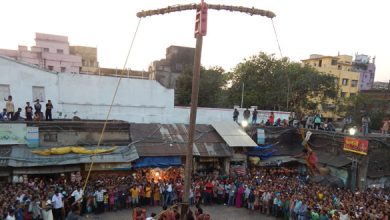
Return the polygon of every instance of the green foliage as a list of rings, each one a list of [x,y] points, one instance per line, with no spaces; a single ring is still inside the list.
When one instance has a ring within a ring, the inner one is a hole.
[[[366,114],[370,117],[371,123],[370,127],[374,130],[380,130],[382,123],[383,119],[387,114],[379,108],[375,108],[375,106],[382,106],[386,105],[384,100],[383,103],[376,103],[379,102],[373,99],[368,95],[360,93],[353,97],[346,98],[344,104],[340,106],[342,111],[344,111],[346,115],[350,115],[352,118],[355,124],[360,125],[362,116]]]
[[[261,53],[244,60],[236,66],[233,72],[225,73],[223,69],[218,67],[207,69],[202,68],[200,81],[199,106],[208,107],[230,107],[241,104],[242,88],[243,84],[245,85],[244,94],[244,107],[257,106],[261,109],[287,110],[287,98],[288,100],[288,110],[300,111],[304,109],[316,109],[317,105],[330,98],[335,98],[337,95],[337,89],[335,79],[332,75],[323,74],[308,66],[302,66],[298,63],[290,62],[288,58],[278,59],[273,55],[269,55]],[[192,77],[192,68],[186,68],[176,83],[176,105],[190,105],[191,99]]]
[[[201,68],[200,79],[198,106],[203,107],[223,107],[224,95],[223,96],[224,91],[223,88],[226,84],[226,77],[222,68],[218,67],[214,67],[209,69]],[[176,105],[188,106],[191,102],[192,78],[192,67],[187,67],[179,78],[176,84],[177,85],[175,98],[176,102]]]
[[[235,104],[239,104],[241,100],[241,92],[242,84],[245,84],[244,106],[256,105],[263,109],[287,110],[287,98],[288,100],[288,109],[297,111],[308,108],[312,108],[327,99],[336,97],[337,91],[335,79],[332,75],[322,74],[308,66],[302,66],[298,63],[291,62],[286,58],[278,59],[273,55],[268,55],[264,53],[260,53],[259,55],[251,57],[236,66],[235,70],[231,73],[230,78],[232,85],[229,91],[229,101]]]

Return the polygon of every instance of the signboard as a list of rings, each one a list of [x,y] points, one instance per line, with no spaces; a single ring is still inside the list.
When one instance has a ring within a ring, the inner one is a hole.
[[[27,127],[27,146],[30,148],[35,148],[39,146],[39,128],[37,127]]]
[[[264,145],[265,143],[265,134],[264,129],[257,129],[257,144],[260,144]]]
[[[14,145],[25,144],[27,143],[27,139],[26,135],[27,133],[27,129],[26,124],[19,124],[5,123],[1,123],[0,126],[0,145]]]
[[[363,140],[355,138],[349,137],[344,137],[344,150],[364,155],[367,155],[368,149],[368,140]]]

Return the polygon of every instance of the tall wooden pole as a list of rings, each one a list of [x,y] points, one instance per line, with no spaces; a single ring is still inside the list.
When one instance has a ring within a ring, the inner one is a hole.
[[[193,149],[194,139],[196,120],[198,100],[199,88],[200,75],[201,57],[203,37],[201,34],[198,34],[196,38],[196,44],[194,61],[193,72],[192,86],[191,105],[188,139],[186,159],[185,170],[184,185],[184,189],[183,204],[181,207],[181,214],[183,220],[188,212],[189,202],[189,195],[192,181],[193,155]]]
[[[208,8],[218,10],[224,10],[241,12],[250,14],[251,15],[259,15],[271,18],[275,17],[274,12],[254,8],[250,8],[239,6],[213,5],[209,5],[204,2],[204,0],[201,0],[201,4],[194,4],[170,6],[166,8],[162,8],[154,10],[137,12],[137,17],[141,18],[149,16],[158,15],[174,12],[188,10],[192,10],[196,9],[197,13],[195,25],[195,32],[196,44],[193,71],[192,89],[190,118],[189,127],[185,170],[183,203],[181,206],[181,219],[186,219],[189,205],[189,194],[191,185],[193,154],[194,137],[195,131],[196,119],[198,100],[199,87],[200,73],[201,59],[203,36],[205,36],[207,31],[207,12]]]

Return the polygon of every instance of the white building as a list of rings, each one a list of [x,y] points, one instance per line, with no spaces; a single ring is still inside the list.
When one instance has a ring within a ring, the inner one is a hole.
[[[6,57],[0,56],[0,108],[5,108],[5,98],[12,94],[16,110],[19,107],[23,109],[22,116],[24,116],[24,108],[27,101],[34,105],[33,100],[40,99],[42,102],[42,111],[45,112],[45,104],[47,100],[51,100],[54,106],[52,114],[54,119],[64,118],[69,119],[76,115],[82,119],[105,119],[109,109],[119,78],[117,77],[52,72],[41,68]],[[122,78],[113,106],[109,119],[122,120],[138,123],[189,123],[189,107],[174,107],[174,90],[165,88],[156,81],[130,78]],[[232,120],[233,109],[198,108],[197,123],[205,124],[209,124],[214,121],[221,121]],[[288,113],[279,112],[275,112],[275,118],[279,118],[284,119],[288,117]],[[267,114],[268,110],[260,113]]]

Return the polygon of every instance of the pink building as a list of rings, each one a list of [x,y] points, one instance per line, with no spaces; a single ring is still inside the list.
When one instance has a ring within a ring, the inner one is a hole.
[[[78,55],[74,55],[70,54],[69,50],[69,46],[68,37],[66,36],[53,35],[49,34],[36,33],[36,37],[35,39],[36,45],[31,47],[31,50],[28,50],[27,46],[19,46],[18,50],[14,50],[0,49],[0,55],[6,56],[32,64],[48,70],[56,72],[60,72],[79,73],[82,65],[82,57]]]

